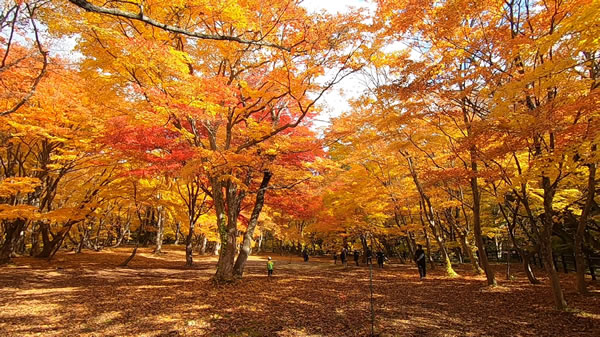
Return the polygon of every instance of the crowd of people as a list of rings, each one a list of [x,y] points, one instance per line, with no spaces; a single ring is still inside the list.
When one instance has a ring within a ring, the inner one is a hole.
[[[418,245],[413,259],[416,263],[418,268],[420,279],[426,278],[426,261],[427,261],[424,250],[422,249],[422,245]],[[341,264],[347,268],[349,256],[352,256],[356,266],[360,265],[359,263],[361,252],[355,250],[351,252],[344,246],[339,255],[339,259],[341,260]],[[377,263],[379,268],[384,268],[384,264],[388,259],[383,251],[379,250],[375,255]],[[364,253],[366,264],[371,266],[373,257],[373,251],[368,247]],[[274,268],[274,264],[270,256],[268,257],[267,268],[269,278],[272,276]],[[309,262],[309,251],[305,248],[302,252],[304,262]],[[332,255],[334,263],[337,264],[338,260],[338,252],[334,251]]]

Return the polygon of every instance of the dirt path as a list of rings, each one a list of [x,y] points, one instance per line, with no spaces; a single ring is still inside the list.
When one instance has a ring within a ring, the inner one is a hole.
[[[307,265],[299,259],[273,255],[275,262],[275,277],[271,282],[265,278],[265,257],[252,257],[243,280],[233,285],[214,287],[209,278],[214,272],[215,259],[211,257],[197,258],[194,269],[184,269],[184,252],[179,249],[168,248],[166,256],[154,257],[147,248],[133,260],[130,268],[114,268],[129,254],[129,249],[119,249],[97,253],[88,251],[82,254],[62,253],[51,263],[29,258],[17,258],[15,265],[0,268],[0,332],[6,336],[369,336],[370,330],[368,268],[334,266],[326,259],[312,259]],[[374,270],[375,309],[376,313],[375,331],[382,336],[600,336],[600,284],[592,284],[592,296],[582,297],[572,291],[573,274],[565,275],[563,284],[572,311],[559,313],[553,309],[550,291],[546,285],[532,286],[518,272],[514,281],[500,281],[500,287],[484,288],[484,278],[472,276],[467,267],[457,269],[463,277],[449,280],[441,275],[441,270],[431,273],[429,279],[418,281],[416,267],[392,264],[383,270]],[[502,266],[498,266],[499,279],[503,278]]]

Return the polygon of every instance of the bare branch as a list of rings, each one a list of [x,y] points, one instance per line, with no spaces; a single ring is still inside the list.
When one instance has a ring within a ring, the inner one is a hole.
[[[140,8],[140,13],[134,13],[114,8],[108,8],[95,5],[85,0],[68,0],[73,4],[87,11],[102,14],[129,19],[141,22],[173,33],[180,34],[195,38],[206,40],[227,41],[236,42],[241,44],[254,45],[274,48],[290,52],[291,48],[276,44],[262,41],[264,37],[259,40],[249,40],[241,38],[237,36],[224,35],[208,34],[186,30],[180,27],[163,23],[146,16]]]

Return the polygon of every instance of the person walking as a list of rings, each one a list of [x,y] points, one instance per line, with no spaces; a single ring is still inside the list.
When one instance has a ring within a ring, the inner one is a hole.
[[[366,260],[368,265],[372,264],[372,252],[370,248],[367,248],[366,255]]]
[[[338,257],[337,252],[334,251],[333,254],[334,264],[337,264],[337,261]]]
[[[304,262],[308,262],[309,258],[309,255],[307,249],[305,248],[303,252],[303,254]]]
[[[378,266],[379,268],[383,268],[385,257],[385,255],[381,250],[377,252],[376,255]]]
[[[272,278],[274,269],[274,262],[273,262],[271,257],[268,257],[267,265],[268,277],[269,279]]]
[[[415,255],[414,259],[417,264],[418,269],[419,271],[420,279],[422,279],[426,277],[426,260],[425,253],[422,248],[422,245],[417,245],[417,250],[415,251]]]
[[[356,266],[359,266],[359,255],[360,255],[358,251],[359,250],[354,250],[353,254],[354,258],[354,259]]]
[[[341,257],[341,261],[342,265],[346,266],[347,253],[347,249],[345,248],[343,248],[340,256]]]

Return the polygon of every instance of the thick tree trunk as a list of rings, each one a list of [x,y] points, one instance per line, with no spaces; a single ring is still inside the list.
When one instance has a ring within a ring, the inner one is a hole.
[[[263,178],[258,191],[257,194],[253,210],[248,225],[248,227],[244,235],[241,249],[234,266],[234,275],[241,278],[243,275],[244,268],[251,250],[251,247],[253,234],[259,219],[260,213],[264,204],[264,199],[268,184],[272,176],[272,172],[266,171],[263,174]]]
[[[583,294],[587,293],[587,289],[585,279],[585,273],[584,250],[583,252],[584,244],[584,239],[585,229],[587,224],[590,211],[594,202],[595,186],[596,165],[593,163],[588,166],[589,171],[586,202],[581,215],[577,228],[574,243],[576,270],[576,289],[579,293]]]
[[[544,176],[542,178],[542,184],[544,191],[544,203],[543,226],[541,241],[541,247],[545,269],[550,279],[552,289],[556,307],[559,310],[563,310],[567,308],[567,303],[564,297],[557,272],[553,260],[552,242],[553,222],[552,216],[553,214],[552,204],[554,195],[554,189],[548,177]]]
[[[16,219],[15,221],[9,222],[5,228],[5,239],[3,244],[0,248],[0,265],[9,263],[14,252],[17,244],[21,236],[21,232],[25,230],[27,222],[25,219]]]
[[[31,233],[31,243],[30,256],[35,256],[39,253],[40,247],[40,240],[39,242],[40,234],[39,225],[35,224],[32,226]]]
[[[229,282],[233,281],[233,270],[235,254],[237,229],[237,215],[235,205],[231,199],[229,201],[226,215],[225,199],[223,193],[223,184],[216,178],[212,178],[211,181],[213,198],[217,221],[217,227],[220,240],[220,247],[219,258],[217,264],[217,269],[213,279],[217,283]],[[235,191],[227,189],[228,198],[233,196]]]

